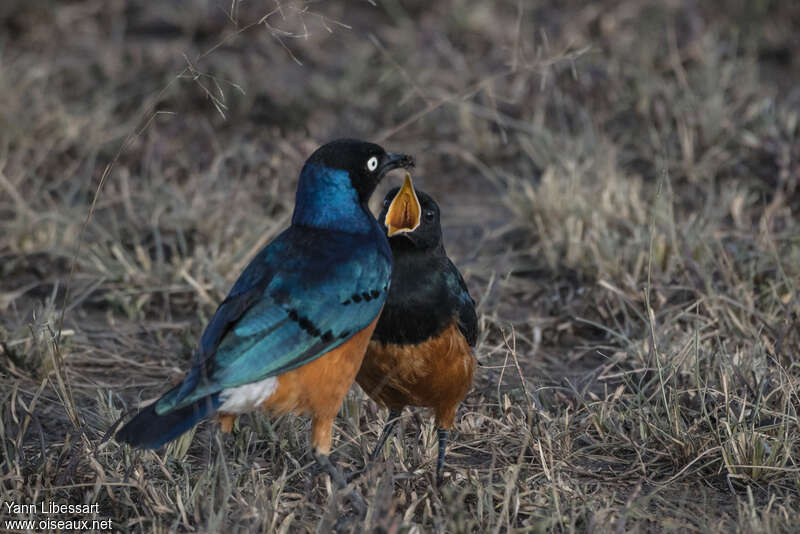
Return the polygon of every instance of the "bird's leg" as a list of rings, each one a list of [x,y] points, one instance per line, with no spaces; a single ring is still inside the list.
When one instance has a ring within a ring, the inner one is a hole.
[[[390,409],[388,418],[385,424],[380,437],[370,456],[370,461],[374,461],[393,431],[399,420],[401,415],[401,411]]]
[[[220,424],[220,429],[223,433],[227,434],[231,434],[232,431],[237,418],[236,414],[218,414],[217,418]]]
[[[439,486],[442,482],[442,476],[441,472],[443,467],[446,453],[446,448],[449,432],[447,429],[439,428],[437,429],[438,443],[438,453],[436,469],[436,479]]]
[[[345,490],[350,500],[353,507],[362,519],[366,515],[367,507],[363,498],[358,492],[353,489],[347,489],[347,483],[345,478],[341,471],[335,466],[328,455],[316,452],[315,451],[314,456],[316,461],[325,472],[330,476],[338,490]]]

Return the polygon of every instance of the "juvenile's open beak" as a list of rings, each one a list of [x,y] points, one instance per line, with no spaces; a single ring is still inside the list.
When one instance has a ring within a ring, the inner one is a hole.
[[[401,233],[412,232],[419,226],[421,215],[421,207],[413,186],[410,173],[406,172],[403,184],[389,206],[385,219],[388,237],[392,237]]]
[[[380,165],[379,176],[382,177],[391,170],[398,168],[409,168],[415,166],[415,161],[413,157],[409,155],[397,153],[386,153]]]

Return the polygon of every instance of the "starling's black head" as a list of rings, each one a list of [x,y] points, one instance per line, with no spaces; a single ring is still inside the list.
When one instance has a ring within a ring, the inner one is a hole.
[[[414,190],[409,173],[407,173],[402,187],[395,187],[388,192],[384,200],[382,210],[378,218],[379,222],[385,227],[392,246],[411,247],[422,250],[434,249],[442,245],[442,233],[440,221],[440,211],[439,207],[432,197],[420,190]]]
[[[414,167],[414,158],[404,154],[387,153],[380,145],[353,139],[340,139],[328,143],[317,149],[306,162],[306,166],[313,165],[327,169],[347,172],[352,186],[356,191],[361,202],[367,202],[379,182],[387,172],[393,169]]]

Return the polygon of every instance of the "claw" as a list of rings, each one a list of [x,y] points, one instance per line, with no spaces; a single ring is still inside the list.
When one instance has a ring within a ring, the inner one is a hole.
[[[367,507],[366,503],[360,493],[354,489],[348,487],[347,482],[343,474],[330,459],[328,455],[316,453],[314,455],[316,461],[325,472],[328,473],[332,480],[339,490],[343,491],[347,494],[352,506],[361,519],[366,518]]]

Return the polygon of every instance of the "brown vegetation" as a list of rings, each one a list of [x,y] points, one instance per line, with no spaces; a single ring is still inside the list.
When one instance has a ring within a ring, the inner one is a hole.
[[[447,250],[464,274],[482,314],[475,385],[457,415],[442,490],[432,484],[436,436],[430,420],[406,415],[391,446],[392,459],[353,481],[371,506],[365,524],[338,524],[356,531],[539,532],[789,532],[800,522],[799,422],[800,280],[800,3],[771,0],[440,1],[212,2],[78,0],[58,3],[5,0],[0,12],[0,501],[92,503],[122,531],[326,531],[349,509],[312,465],[307,419],[243,417],[228,438],[207,422],[159,453],[140,453],[101,438],[122,412],[153,399],[185,370],[202,328],[252,255],[288,224],[298,169],[312,149],[331,138],[350,134],[417,155],[415,183],[441,203]],[[386,416],[354,386],[335,422],[333,453],[346,471],[361,470]]]

